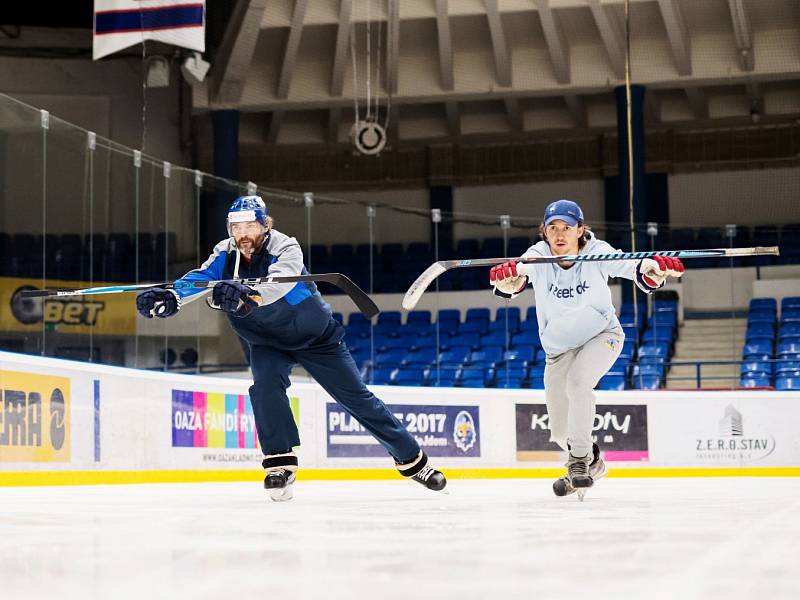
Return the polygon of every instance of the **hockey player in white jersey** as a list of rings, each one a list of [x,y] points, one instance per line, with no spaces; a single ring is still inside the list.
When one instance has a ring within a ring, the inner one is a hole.
[[[563,496],[578,490],[581,500],[586,489],[606,474],[606,467],[591,436],[595,413],[595,386],[620,355],[625,337],[614,308],[608,283],[608,277],[623,277],[634,281],[638,287],[648,294],[664,285],[666,277],[680,277],[685,269],[679,259],[662,257],[637,261],[571,262],[535,264],[511,261],[491,268],[490,282],[496,295],[510,299],[522,293],[530,281],[534,289],[540,340],[546,355],[544,380],[551,439],[569,454],[566,474],[553,484],[555,495]],[[561,256],[583,254],[605,254],[618,252],[606,242],[597,239],[585,225],[581,208],[572,200],[559,200],[548,205],[540,229],[543,240],[530,247],[523,256]]]

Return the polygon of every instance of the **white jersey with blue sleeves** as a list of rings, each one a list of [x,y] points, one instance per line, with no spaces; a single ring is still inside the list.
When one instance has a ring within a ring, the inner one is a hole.
[[[534,289],[540,340],[547,355],[556,355],[582,346],[591,339],[606,330],[620,327],[613,304],[608,281],[608,277],[620,277],[635,280],[637,261],[601,261],[597,262],[577,262],[567,270],[555,263],[537,264],[519,264],[520,271],[528,276]],[[620,252],[604,241],[592,237],[578,254],[606,254]],[[529,248],[523,256],[553,256],[548,243],[542,240]]]
[[[303,255],[300,245],[294,237],[290,237],[276,230],[272,229],[266,242],[266,251],[273,259],[267,270],[258,276],[276,276],[299,275],[304,272]],[[229,256],[237,252],[234,238],[227,238],[217,243],[208,259],[197,269],[192,270],[182,277],[180,281],[212,281],[226,279],[225,266]],[[269,305],[284,297],[293,305],[309,295],[303,284],[291,283],[267,284],[253,287],[261,295],[262,305]],[[176,291],[185,302],[197,299],[204,290],[200,289],[181,289]],[[234,273],[234,277],[240,276]]]

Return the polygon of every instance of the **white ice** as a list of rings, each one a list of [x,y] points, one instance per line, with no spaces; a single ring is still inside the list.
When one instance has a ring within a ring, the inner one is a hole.
[[[17,488],[0,488],[0,599],[277,599],[499,599],[597,598],[678,599],[800,598],[800,478],[606,479],[598,482],[581,504],[575,496],[555,498],[547,480],[450,481],[448,496],[431,492],[412,482],[297,482],[294,501],[272,503],[257,483]]]

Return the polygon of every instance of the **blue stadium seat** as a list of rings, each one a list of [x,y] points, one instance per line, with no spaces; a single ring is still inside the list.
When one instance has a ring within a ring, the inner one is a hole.
[[[514,319],[520,322],[521,318],[521,312],[520,308],[515,306],[509,307],[501,307],[497,309],[495,319],[497,321],[504,321],[507,313],[509,320]]]
[[[800,361],[796,360],[782,360],[774,363],[774,371],[777,377],[782,373],[789,373],[800,372]]]
[[[488,321],[477,319],[468,320],[460,324],[458,330],[459,333],[474,333],[483,334],[487,332],[489,325]]]
[[[351,327],[355,325],[360,326],[366,326],[368,329],[371,324],[371,322],[362,314],[358,312],[353,312],[355,313],[350,313],[347,325]]]
[[[406,354],[403,360],[403,364],[409,367],[427,367],[436,362],[436,352],[435,348],[423,348]]]
[[[495,373],[498,383],[506,378],[524,380],[528,375],[528,368],[526,364],[522,362],[518,362],[514,363],[507,363],[503,366],[495,367]]]
[[[748,315],[748,327],[752,324],[759,323],[766,323],[774,326],[776,319],[776,315],[774,312],[766,310],[751,310]]]
[[[746,331],[746,340],[748,341],[758,339],[767,339],[772,340],[774,337],[774,329],[773,325],[762,323],[756,323],[749,326]]]
[[[430,335],[428,336],[418,336],[414,344],[414,349],[418,350],[428,348],[437,348],[441,349],[440,341],[442,336],[440,336],[439,343],[437,346],[437,339],[436,335]]]
[[[385,322],[379,323],[374,327],[374,332],[376,335],[389,336],[396,336],[398,332],[398,324],[391,322]]]
[[[607,375],[602,377],[598,385],[598,389],[603,390],[624,390],[626,387],[626,380],[624,376],[617,376]]]
[[[541,347],[541,343],[539,337],[538,332],[529,331],[525,331],[517,334],[512,337],[512,342],[511,347],[515,348],[523,346]]]
[[[499,349],[493,349],[487,350],[474,351],[469,357],[468,362],[472,365],[482,365],[486,367],[493,366],[502,360],[503,351]]]
[[[669,344],[659,343],[657,344],[645,344],[639,348],[639,358],[640,362],[664,362],[669,356]]]
[[[664,369],[663,365],[655,363],[642,363],[633,367],[633,376],[637,377],[645,375],[655,375],[659,377],[664,377]]]
[[[431,252],[431,248],[427,243],[423,242],[413,242],[408,245],[406,251],[406,255],[414,258],[427,260],[430,256]]]
[[[519,321],[514,319],[509,318],[507,323],[505,319],[499,320],[489,323],[488,334],[497,333],[505,335],[506,329],[508,330],[509,336],[519,332]]]
[[[477,258],[479,254],[479,243],[477,239],[462,239],[457,242],[455,250],[456,256],[460,259],[466,259]]]
[[[389,367],[396,368],[401,365],[407,353],[405,350],[398,350],[394,349],[380,352],[375,355],[375,359],[376,363],[379,368]]]
[[[443,345],[448,347],[463,346],[471,348],[478,348],[482,339],[480,334],[468,332],[470,333],[458,333],[445,340],[441,340]]]
[[[766,377],[760,376],[762,377],[742,377],[740,380],[740,386],[746,388],[769,387],[771,386],[770,379]]]
[[[487,308],[471,308],[467,310],[466,315],[465,321],[482,320],[488,322],[490,321],[490,310]]]
[[[636,352],[636,347],[634,342],[626,340],[623,344],[623,348],[620,354],[619,358],[625,358],[629,360],[634,359]]]
[[[610,372],[612,371],[617,373],[621,373],[628,374],[628,368],[631,363],[630,358],[624,356],[620,356],[613,364],[609,371]]]
[[[526,309],[526,314],[525,318],[526,322],[531,320],[535,322],[537,321],[537,315],[536,308],[535,306],[531,306]]]
[[[677,324],[677,313],[673,312],[658,312],[647,320],[647,325],[651,328],[654,326],[661,328],[662,327],[676,328]]]
[[[377,368],[371,369],[368,375],[368,383],[375,385],[387,385],[390,383],[392,375],[398,367],[379,367]]]
[[[424,372],[422,368],[410,368],[406,367],[401,369],[396,369],[393,373],[390,379],[390,384],[401,386],[422,386],[426,384]]]
[[[380,346],[387,351],[392,350],[399,350],[408,351],[409,345],[410,347],[408,339],[397,337],[390,337],[385,340],[385,342]]]
[[[800,338],[800,323],[788,322],[781,326],[779,330],[778,336],[780,341],[790,338]]]
[[[484,258],[496,258],[503,257],[505,249],[503,238],[492,237],[494,238],[485,238],[480,248],[480,256]]]
[[[460,323],[460,311],[456,309],[443,309],[438,312],[437,320],[441,323],[446,322],[451,322]]]
[[[512,364],[516,363],[521,364],[530,363],[534,363],[536,359],[537,349],[529,346],[507,350],[503,356],[503,360],[508,364]]]
[[[674,328],[667,326],[656,326],[654,327],[648,327],[645,331],[642,338],[642,343],[656,343],[663,342],[671,344],[674,339]]]
[[[639,332],[638,328],[634,325],[627,325],[623,327],[623,333],[624,331],[626,341],[638,342],[639,336]]]
[[[413,310],[408,313],[406,324],[418,323],[422,323],[428,325],[431,323],[431,312],[427,310]]]
[[[544,381],[543,377],[535,377],[531,376],[527,386],[532,389],[544,389]]]
[[[633,384],[635,389],[646,390],[657,390],[660,386],[660,377],[656,375],[652,375],[642,374],[644,375],[637,376],[633,378]]]
[[[401,322],[401,313],[398,311],[382,311],[378,316],[378,324],[389,323],[399,326]]]
[[[457,382],[463,387],[485,387],[486,377],[485,369],[481,367],[463,367],[457,376]]]
[[[781,311],[780,322],[781,324],[796,323],[800,323],[800,308],[790,307],[785,309]]]
[[[740,366],[740,371],[742,378],[747,377],[764,376],[768,377],[772,375],[773,369],[773,363],[769,362],[753,361],[749,361],[747,362],[743,362]]]
[[[800,296],[794,296],[792,297],[784,297],[781,301],[781,311],[792,308],[800,308]]]
[[[538,322],[534,317],[533,319],[528,319],[520,323],[519,331],[533,331],[538,333],[539,327]]]
[[[755,339],[756,340],[749,341],[744,344],[742,354],[745,359],[761,357],[762,358],[772,358],[773,345],[771,340]]]
[[[780,377],[776,379],[775,385],[775,389],[781,391],[800,391],[800,377]]]
[[[778,357],[790,359],[794,357],[800,357],[800,342],[790,341],[785,341],[778,344],[776,353]]]
[[[524,378],[515,378],[511,377],[505,378],[502,374],[498,373],[496,380],[496,387],[503,389],[519,389],[523,388],[524,384]]]
[[[777,312],[777,302],[775,298],[752,298],[749,304],[749,308],[751,311],[755,309],[763,309],[770,310],[773,312]]]
[[[532,365],[529,370],[529,377],[533,379],[543,379],[545,369],[545,365]]]
[[[444,368],[440,366],[439,371],[434,367],[430,368],[426,373],[426,378],[429,385],[439,387],[456,387],[456,379],[458,372],[456,368]]]
[[[440,365],[454,367],[459,366],[466,361],[470,353],[469,349],[463,348],[450,350],[440,353],[439,360]]]
[[[510,257],[519,257],[526,252],[531,245],[530,239],[526,237],[513,237],[509,239],[508,251]]]

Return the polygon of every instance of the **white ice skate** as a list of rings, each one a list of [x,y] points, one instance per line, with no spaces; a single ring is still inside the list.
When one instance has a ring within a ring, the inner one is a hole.
[[[554,482],[553,487],[555,495],[560,496],[566,496],[576,492],[580,501],[584,500],[585,494],[588,489],[593,486],[594,482],[603,477],[607,474],[607,469],[605,464],[600,455],[599,448],[595,443],[593,446],[593,460],[587,467],[585,459],[576,458],[571,455],[567,464],[568,473]]]
[[[266,473],[264,481],[264,487],[269,493],[271,499],[276,502],[281,502],[291,500],[293,496],[292,486],[296,478],[296,472],[298,467],[297,456],[293,453],[288,453],[284,454],[267,456],[261,463]]]

